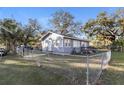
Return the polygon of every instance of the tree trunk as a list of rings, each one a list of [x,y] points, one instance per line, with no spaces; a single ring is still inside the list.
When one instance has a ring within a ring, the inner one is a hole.
[[[6,40],[5,44],[7,52],[8,51],[10,51],[10,47],[11,45],[9,44],[11,43]]]
[[[14,39],[13,41],[11,41],[10,47],[11,53],[15,54],[16,52],[16,43]]]

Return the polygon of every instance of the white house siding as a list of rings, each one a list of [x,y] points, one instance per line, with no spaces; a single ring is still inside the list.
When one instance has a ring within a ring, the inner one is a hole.
[[[64,53],[71,54],[73,49],[71,46],[71,48],[67,47],[64,47]]]
[[[48,36],[45,40],[42,41],[42,50],[45,51],[50,51],[49,48],[50,47],[51,47],[51,51],[54,52],[63,52],[63,48],[62,50],[63,46],[63,37],[60,35],[53,33],[52,34]],[[49,43],[52,41],[52,44]]]
[[[82,45],[86,46],[87,48],[87,44],[88,42],[81,41],[77,40],[68,39],[64,39],[64,52],[67,53],[72,53],[72,52],[75,47],[76,52],[80,52],[81,50]]]
[[[44,52],[49,51],[50,51],[56,54],[61,53],[71,54],[74,48],[76,49],[76,51],[80,52],[80,50],[81,48],[79,47],[83,46],[87,47],[88,46],[88,42],[84,41],[77,40],[63,37],[64,36],[54,33],[52,33],[46,37],[45,38],[42,42],[42,49]]]
[[[66,53],[70,54],[71,53],[73,49],[72,40],[70,39],[64,39],[64,41],[63,52]]]

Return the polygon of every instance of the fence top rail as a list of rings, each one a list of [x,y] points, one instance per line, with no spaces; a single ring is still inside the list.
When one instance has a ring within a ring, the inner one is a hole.
[[[99,53],[92,55],[69,55],[71,56],[84,57],[88,57],[86,56],[90,57],[93,57],[102,55],[106,53],[110,52],[112,51],[108,51],[100,53]]]

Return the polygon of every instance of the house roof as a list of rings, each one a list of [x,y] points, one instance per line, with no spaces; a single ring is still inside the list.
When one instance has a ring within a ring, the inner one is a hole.
[[[43,40],[49,36],[49,35],[53,33],[47,32],[47,33],[43,35],[42,40]]]
[[[82,41],[89,42],[89,40],[77,38],[78,37],[73,37],[67,36],[63,36],[64,38],[69,39]]]
[[[62,36],[66,39],[79,40],[80,41],[89,42],[89,40],[83,39],[82,39],[75,37],[69,36],[61,35]],[[44,36],[43,34],[42,40],[43,40],[49,36],[51,34],[55,32],[48,31]],[[54,33],[56,34],[58,33]],[[61,34],[58,34],[59,35]]]

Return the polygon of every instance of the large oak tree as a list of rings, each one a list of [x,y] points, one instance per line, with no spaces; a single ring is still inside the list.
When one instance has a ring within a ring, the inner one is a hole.
[[[21,40],[22,36],[21,38],[22,34],[22,32],[21,25],[17,22],[16,21],[16,20],[8,18],[6,18],[0,21],[0,38],[2,42],[3,40],[3,42],[6,46],[7,50],[12,50],[10,51],[15,52],[15,48],[17,43]]]
[[[39,37],[36,36],[38,31],[40,30],[40,26],[36,19],[29,19],[29,21],[27,25],[23,26],[16,21],[16,20],[8,18],[6,18],[0,21],[0,40],[2,44],[3,42],[6,46],[7,50],[12,50],[10,51],[15,52],[16,50],[16,46],[22,44],[26,45],[30,43],[30,42],[34,42],[38,41]]]
[[[100,35],[104,37],[106,39],[107,39],[111,41],[115,41],[118,37],[120,37],[124,35],[124,14],[123,10],[120,10],[116,11],[116,12],[112,14],[108,14],[107,12],[101,12],[96,18],[96,19],[89,20],[83,27],[82,31],[83,31],[87,33],[88,33],[89,36],[95,36]]]

